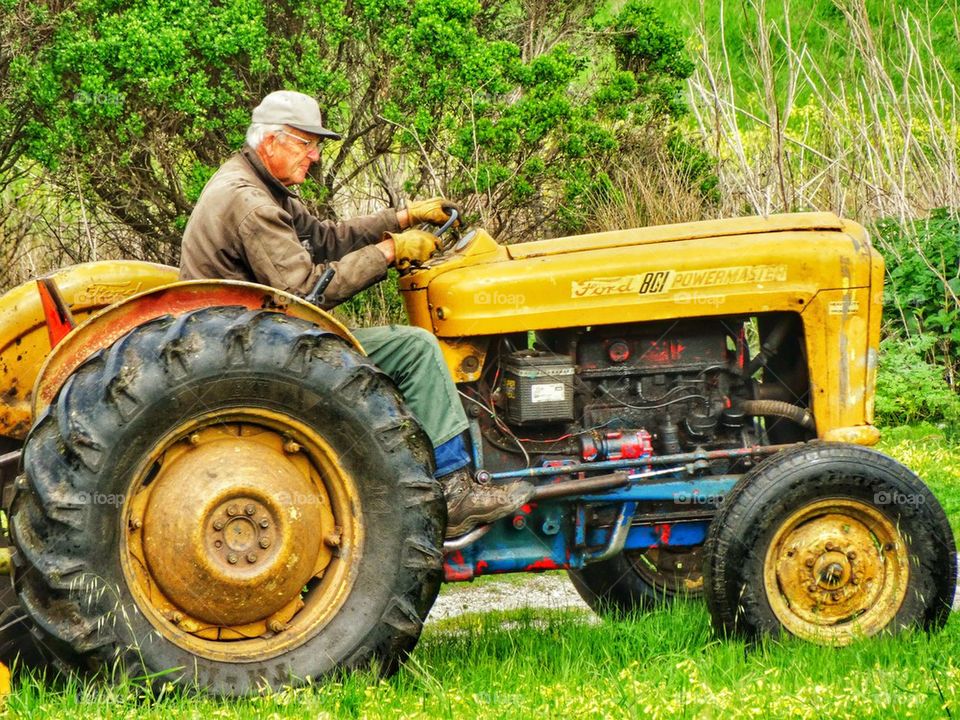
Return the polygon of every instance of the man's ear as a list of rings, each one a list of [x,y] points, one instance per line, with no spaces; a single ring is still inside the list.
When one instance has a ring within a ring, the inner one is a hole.
[[[276,134],[267,134],[261,141],[259,148],[262,149],[264,154],[272,157],[274,153],[277,140]]]

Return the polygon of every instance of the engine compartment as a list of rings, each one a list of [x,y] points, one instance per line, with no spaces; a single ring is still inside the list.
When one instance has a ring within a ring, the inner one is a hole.
[[[483,440],[484,467],[494,472],[524,467],[636,458],[647,456],[748,447],[809,437],[811,432],[796,420],[807,410],[808,384],[801,335],[792,332],[800,320],[787,312],[773,317],[701,318],[551,330],[495,337],[480,381],[462,386],[467,413],[475,419]]]

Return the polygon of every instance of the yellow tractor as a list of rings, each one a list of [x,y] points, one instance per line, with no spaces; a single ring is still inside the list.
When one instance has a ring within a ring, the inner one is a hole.
[[[9,583],[5,623],[24,632],[1,637],[0,647],[71,667],[144,676],[222,695],[239,695],[373,665],[390,673],[414,646],[441,584],[493,573],[566,570],[584,599],[599,612],[634,613],[679,598],[704,595],[718,633],[750,637],[785,633],[832,645],[911,626],[938,629],[948,616],[956,585],[956,548],[939,502],[913,472],[871,448],[880,435],[872,424],[884,267],[861,225],[819,212],[625,230],[501,247],[481,229],[450,237],[444,253],[399,279],[409,320],[437,336],[468,413],[477,480],[493,484],[525,477],[536,485],[534,498],[511,516],[444,542],[444,511],[430,444],[395,388],[338,321],[305,300],[260,285],[213,281],[176,282],[176,269],[136,262],[106,262],[72,267],[0,297],[0,426]]]

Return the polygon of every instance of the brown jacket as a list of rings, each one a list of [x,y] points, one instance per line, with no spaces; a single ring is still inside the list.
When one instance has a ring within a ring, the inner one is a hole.
[[[247,146],[226,161],[205,186],[189,219],[183,236],[180,279],[218,278],[253,281],[303,296],[310,292],[319,276],[329,264],[337,270],[324,295],[324,307],[332,307],[383,278],[387,269],[387,260],[374,244],[380,241],[384,231],[398,231],[396,212],[389,210],[339,223],[319,220],[308,212],[296,194],[270,175],[255,151]]]

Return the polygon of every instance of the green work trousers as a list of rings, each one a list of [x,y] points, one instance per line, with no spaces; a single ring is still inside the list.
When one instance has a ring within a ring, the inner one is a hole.
[[[468,429],[468,422],[457,392],[435,337],[424,329],[410,326],[390,325],[351,330],[371,360],[395,382],[410,409],[436,448]]]

